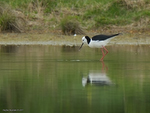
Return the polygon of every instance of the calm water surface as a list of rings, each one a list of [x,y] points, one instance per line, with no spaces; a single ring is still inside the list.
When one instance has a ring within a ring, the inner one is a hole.
[[[20,113],[149,113],[150,111],[150,46],[111,46],[107,47],[109,54],[105,58],[103,63],[99,61],[102,55],[100,49],[91,49],[85,46],[79,52],[77,47],[54,46],[0,46],[0,112],[15,113],[19,112]]]

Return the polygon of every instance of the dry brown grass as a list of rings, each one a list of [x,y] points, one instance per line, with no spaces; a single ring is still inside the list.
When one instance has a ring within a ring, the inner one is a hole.
[[[45,6],[43,2],[43,1],[36,0],[38,1],[33,1],[29,3],[28,8],[27,7],[28,12],[36,18],[41,19],[43,19]]]
[[[33,1],[28,4],[27,11],[28,12],[26,16],[27,20],[27,23],[28,31],[35,30],[39,31],[38,30],[46,31],[50,28],[51,24],[49,20],[50,20],[49,15],[46,15],[44,11],[46,7],[44,0],[43,1],[37,0],[35,1]]]
[[[144,28],[148,27],[149,24],[150,26],[150,18],[146,17],[144,18],[142,18],[138,21],[131,24],[131,27],[135,27],[141,29],[139,28]]]
[[[10,6],[1,2],[0,3],[0,31],[4,31],[17,32],[24,32],[25,30],[25,19],[21,16],[20,15],[20,14],[16,12],[18,11],[13,10]]]
[[[85,33],[83,31],[82,29],[79,24],[79,23],[76,18],[72,18],[71,16],[66,16],[68,17],[63,18],[61,22],[61,29],[63,34],[67,35],[80,34],[80,35]]]
[[[128,8],[139,8],[145,5],[145,0],[122,0],[126,5]]]

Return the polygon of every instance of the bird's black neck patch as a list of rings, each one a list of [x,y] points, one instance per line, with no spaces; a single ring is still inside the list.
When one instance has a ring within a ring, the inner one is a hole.
[[[87,43],[89,44],[91,40],[88,36],[85,36],[86,40],[87,38]]]

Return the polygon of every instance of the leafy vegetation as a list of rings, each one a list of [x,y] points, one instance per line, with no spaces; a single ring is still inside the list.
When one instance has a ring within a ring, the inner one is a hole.
[[[133,25],[137,27],[141,27],[141,24],[138,26],[141,21],[145,21],[146,19],[146,22],[142,22],[142,26],[147,27],[149,27],[150,21],[150,11],[149,13],[150,7],[149,9],[150,1],[148,0],[138,0],[136,1],[126,0],[76,0],[26,0],[1,0],[0,4],[5,3],[12,7],[13,10],[16,10],[24,14],[23,18],[29,23],[25,24],[27,25],[29,29],[36,28],[44,29],[58,29],[61,27],[63,33],[66,34],[66,31],[70,32],[75,33],[75,30],[73,30],[75,27],[89,29],[97,28],[107,26],[120,26]],[[0,19],[1,29],[3,29],[8,28],[6,24],[7,23],[11,23],[12,21],[16,21],[15,17],[9,17],[10,15],[6,13],[6,14],[1,15]],[[7,21],[11,21],[9,22],[4,22],[4,20]],[[68,29],[73,29],[70,31],[68,31]],[[70,27],[65,27],[67,25]],[[70,28],[72,25],[74,27]],[[5,7],[1,8],[2,9]],[[4,27],[1,26],[6,26]]]
[[[84,33],[77,20],[77,18],[70,16],[65,17],[64,19],[62,19],[61,23],[61,27],[63,34],[69,35],[74,34],[84,34]]]
[[[1,2],[0,5],[0,30],[3,31],[9,31],[13,32],[11,31],[18,32],[22,32],[24,28],[25,23],[24,19],[16,15],[15,16],[15,11],[12,10],[10,6],[6,4]]]

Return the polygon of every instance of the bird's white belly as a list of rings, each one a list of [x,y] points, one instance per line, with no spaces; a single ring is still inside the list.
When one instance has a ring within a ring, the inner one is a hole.
[[[102,46],[104,46],[109,42],[106,40],[104,41],[91,41],[89,45],[89,47],[94,48],[102,48]]]

